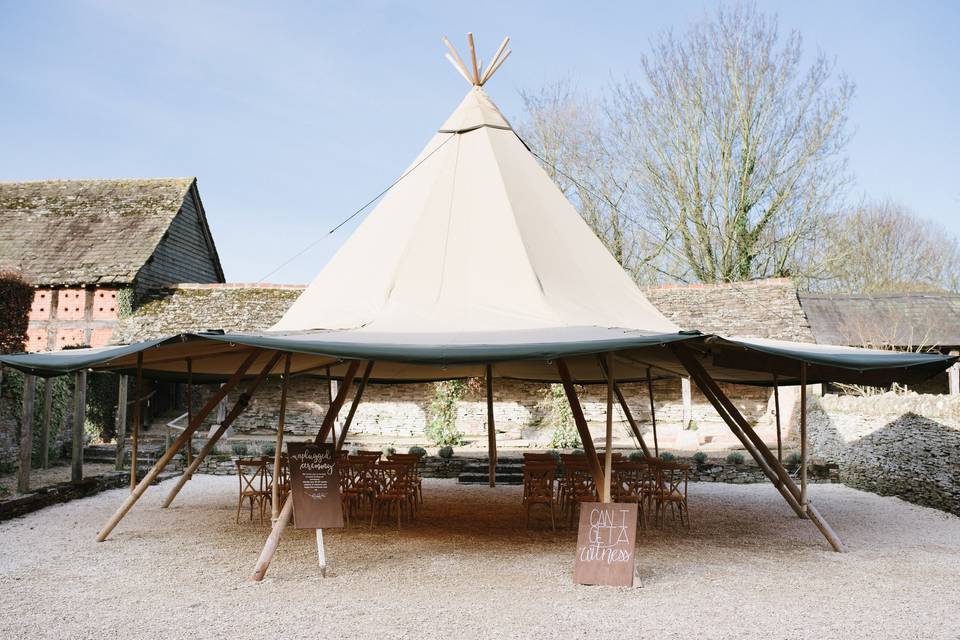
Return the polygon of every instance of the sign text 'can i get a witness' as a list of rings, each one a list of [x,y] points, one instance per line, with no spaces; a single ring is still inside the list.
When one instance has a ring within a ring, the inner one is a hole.
[[[634,564],[638,508],[635,503],[583,503],[581,507],[574,575],[574,581],[578,584],[634,587],[635,568]]]

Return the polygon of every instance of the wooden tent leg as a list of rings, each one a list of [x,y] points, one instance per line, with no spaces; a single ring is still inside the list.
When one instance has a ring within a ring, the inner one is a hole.
[[[582,408],[573,385],[569,370],[564,359],[560,358],[555,361],[581,440],[598,494],[604,485],[604,473],[599,461]]]
[[[176,483],[162,504],[162,508],[168,508],[185,484],[196,471],[209,453],[236,418],[246,409],[253,394],[283,355],[282,352],[277,352],[267,363],[255,379],[249,383],[247,387],[237,400],[227,416],[221,423],[216,431],[208,440],[189,466],[178,479]]]
[[[341,451],[345,443],[347,434],[358,407],[371,374],[374,367],[374,362],[370,361],[367,365],[358,387],[355,395],[340,433],[337,439],[336,448],[337,452]]]
[[[488,471],[489,487],[496,487],[497,448],[494,413],[493,390],[492,365],[487,364],[486,367],[486,392],[488,440]]]
[[[337,395],[329,405],[328,411],[321,426],[321,428],[315,440],[315,444],[326,442],[333,428],[337,416],[345,401],[350,389],[352,383],[361,364],[361,360],[353,360],[350,364],[338,389]]]
[[[645,456],[651,456],[650,451],[644,440],[623,393],[619,385],[615,380],[613,386],[615,395],[620,406],[627,420],[631,430]],[[597,357],[606,377],[607,371],[605,362],[602,357]]]
[[[53,378],[46,378],[44,382],[44,388],[42,410],[41,435],[40,445],[41,463],[41,468],[46,469],[50,467],[49,454],[49,441],[53,394]]]
[[[119,375],[118,390],[118,404],[116,418],[115,429],[116,433],[115,438],[116,445],[115,470],[122,471],[124,467],[124,452],[126,433],[128,388],[128,375]]]
[[[17,489],[18,493],[29,493],[30,480],[32,449],[32,438],[34,419],[34,405],[36,382],[36,375],[24,375],[24,383],[19,448],[19,463]]]
[[[134,490],[124,501],[97,536],[97,541],[101,542],[105,540],[120,521],[138,500],[207,416],[227,394],[239,383],[243,376],[262,351],[258,348],[248,356],[228,382],[222,386],[218,390],[207,402],[191,423],[137,485]]]
[[[779,395],[778,388],[779,388],[777,376],[774,372],[773,376],[774,388],[775,416],[776,420],[777,450],[777,458],[782,464],[782,434],[780,408]]]
[[[800,495],[799,500],[802,508],[807,512],[807,469],[808,459],[807,436],[807,422],[806,418],[807,404],[807,366],[804,361],[800,367],[800,426],[801,448],[800,491]]]
[[[74,415],[72,427],[71,470],[71,482],[80,482],[83,477],[83,441],[86,412],[86,397],[87,373],[84,369],[76,373],[76,381],[74,397]]]
[[[607,503],[611,502],[612,455],[612,447],[613,399],[614,379],[615,373],[613,359],[613,352],[607,354],[607,390],[606,413],[605,449],[604,466],[604,482],[603,487],[602,502]]]
[[[188,377],[187,388],[187,425],[192,421],[193,407],[193,378],[192,359],[187,357],[186,361]],[[186,463],[188,467],[193,463],[193,439],[191,435],[186,444]],[[192,479],[191,475],[188,479]]]
[[[293,509],[292,493],[287,498],[275,522],[258,559],[251,580],[260,581],[264,578],[278,546],[284,530],[291,520]],[[345,391],[349,386],[359,366],[359,361],[355,361],[351,366],[344,379],[344,383],[338,391],[339,404],[336,400],[328,404],[328,410],[324,420],[324,424],[332,423],[343,404],[341,396],[345,395]],[[364,376],[365,381],[368,378],[373,366],[371,361],[367,366]],[[319,433],[316,440],[316,444],[323,443]],[[349,425],[345,424],[341,432],[346,432]],[[355,401],[359,402],[359,393]]]
[[[741,442],[752,444],[748,449],[765,472],[771,471],[774,475],[770,479],[800,517],[808,517],[814,523],[837,553],[847,550],[837,535],[812,504],[807,503],[806,512],[800,504],[801,492],[785,469],[755,432],[736,407],[713,380],[686,345],[676,344],[671,345],[671,349],[688,371],[734,433],[739,436],[738,431],[747,438]],[[754,451],[761,456],[759,459]]]
[[[130,487],[132,492],[137,485],[137,479],[139,447],[139,435],[142,418],[142,404],[143,386],[142,381],[143,351],[137,353],[134,412],[131,439]]]
[[[652,380],[651,370],[648,366],[647,371],[647,382],[651,419],[652,429],[654,441],[654,455],[659,457],[659,452],[657,432],[657,428]]]
[[[271,487],[271,522],[276,522],[279,515],[279,492],[282,461],[282,451],[289,379],[292,354],[288,352],[285,359],[283,376],[281,382],[281,394],[274,460],[274,466]]]

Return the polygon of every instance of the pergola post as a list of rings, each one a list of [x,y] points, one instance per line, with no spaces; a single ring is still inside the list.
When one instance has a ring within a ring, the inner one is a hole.
[[[560,358],[556,360],[556,365],[575,421],[588,462],[597,491],[600,492],[605,483],[604,473],[599,461],[580,402],[576,394],[568,367],[564,359]]]
[[[274,459],[274,465],[271,489],[271,521],[276,523],[279,513],[279,488],[282,459],[282,451],[288,388],[292,353],[286,353],[283,375],[281,381],[281,393]]]
[[[781,415],[780,408],[778,379],[776,373],[773,373],[773,379],[774,385],[773,390],[775,409],[777,443],[777,458],[782,464],[782,438]]]
[[[650,451],[642,436],[639,428],[619,385],[614,379],[613,386],[614,392],[619,405],[627,420],[631,430],[645,456],[650,457]],[[607,368],[603,357],[598,355],[598,361],[603,371],[605,376],[608,376]]]
[[[156,478],[163,470],[206,417],[220,402],[240,381],[251,365],[262,352],[260,349],[255,349],[247,357],[227,383],[221,386],[218,390],[207,402],[184,431],[138,484],[98,534],[97,541],[101,542],[105,540],[120,521],[139,499]]]
[[[486,394],[487,416],[488,443],[489,487],[496,487],[497,448],[494,413],[493,388],[492,365],[488,364],[486,367]]]
[[[247,407],[253,394],[283,355],[283,352],[276,352],[262,369],[255,379],[248,383],[247,387],[235,402],[233,407],[214,433],[207,441],[202,449],[198,452],[190,466],[186,468],[162,504],[162,508],[168,508],[185,484],[196,471],[213,448],[229,427]],[[179,450],[171,447],[175,454]],[[191,434],[186,434],[188,441]]]
[[[193,410],[193,379],[192,358],[187,358],[186,361],[188,378],[187,385],[187,424],[191,423]],[[193,461],[193,456],[192,445],[193,441],[191,435],[186,444],[186,464],[189,468]]]
[[[947,370],[949,391],[950,395],[960,395],[960,362],[956,362]],[[960,356],[960,351],[956,350],[952,350],[949,355],[954,356]]]
[[[607,390],[606,413],[605,449],[604,468],[604,480],[602,498],[602,503],[611,503],[612,454],[612,438],[614,382],[615,371],[614,371],[613,352],[607,353]]]
[[[134,401],[134,411],[131,442],[131,458],[130,471],[131,493],[137,487],[137,473],[139,449],[139,435],[142,417],[142,405],[143,383],[142,368],[143,370],[143,351],[137,353],[136,368],[135,396]]]
[[[345,401],[352,383],[361,364],[361,360],[353,360],[350,364],[338,389],[336,396],[331,402],[328,407],[328,411],[324,419],[315,441],[316,444],[326,442],[332,430],[337,416]]]
[[[345,443],[347,434],[358,407],[371,374],[374,367],[374,361],[369,361],[366,367],[347,415],[336,443],[336,452],[341,451]]]
[[[19,493],[28,493],[30,486],[31,458],[32,454],[32,440],[36,376],[28,374],[24,376],[23,398],[19,447],[19,463],[17,489]]]
[[[118,403],[115,427],[116,456],[115,461],[115,469],[120,472],[124,467],[124,459],[126,431],[128,396],[128,375],[119,374],[118,391]]]
[[[74,412],[72,428],[71,471],[71,482],[80,482],[83,477],[83,445],[86,408],[86,396],[87,374],[86,370],[81,370],[76,372],[76,380],[74,394]]]
[[[46,469],[50,467],[49,452],[49,441],[53,394],[53,378],[45,378],[44,383],[40,440],[41,468]]]
[[[293,502],[291,493],[286,499],[283,506],[274,522],[270,533],[259,556],[251,580],[256,581],[263,580],[281,539],[283,532],[289,523],[293,513]],[[353,361],[348,369],[343,381],[338,390],[337,396],[328,406],[328,411],[324,418],[323,425],[315,441],[316,445],[324,442],[326,434],[323,429],[327,424],[332,424],[343,404],[345,395],[359,367],[360,361]],[[367,365],[365,378],[369,376],[373,363]],[[346,425],[342,431],[346,432]],[[359,402],[359,397],[355,400]]]
[[[800,370],[800,426],[801,448],[800,491],[800,501],[801,507],[806,513],[807,509],[807,471],[808,459],[807,436],[807,420],[806,416],[807,406],[807,364],[801,361]]]
[[[654,441],[654,455],[659,457],[659,453],[655,407],[651,370],[649,366],[647,369],[647,382],[651,419],[652,429]]]

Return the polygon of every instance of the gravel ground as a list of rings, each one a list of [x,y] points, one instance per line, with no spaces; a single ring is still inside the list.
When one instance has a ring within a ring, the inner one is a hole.
[[[691,484],[692,531],[676,528],[640,533],[638,565],[645,586],[638,590],[572,585],[574,532],[550,533],[547,520],[535,518],[533,531],[524,531],[517,487],[461,487],[451,480],[425,480],[425,505],[414,524],[399,532],[387,526],[327,532],[328,579],[318,577],[313,531],[287,530],[266,580],[256,585],[248,580],[268,527],[248,522],[234,523],[235,478],[196,476],[169,511],[158,508],[169,482],[151,489],[105,544],[93,541],[96,531],[122,500],[126,490],[109,491],[0,524],[0,638],[367,638],[578,638],[621,636],[632,638],[960,638],[960,517],[835,485],[811,486],[811,497],[850,548],[850,554],[833,554],[812,524],[797,519],[770,485]]]

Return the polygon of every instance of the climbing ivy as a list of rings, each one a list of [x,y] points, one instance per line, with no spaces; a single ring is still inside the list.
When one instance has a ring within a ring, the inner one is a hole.
[[[434,383],[435,393],[429,408],[426,435],[433,443],[439,446],[448,445],[459,445],[463,443],[463,435],[456,427],[457,403],[463,396],[467,387],[466,383],[460,379]]]
[[[60,377],[37,380],[34,403],[32,446],[32,466],[39,466],[42,460],[41,448],[42,419],[44,384],[51,384],[52,394],[50,426],[48,443],[49,461],[56,461],[60,456],[61,452],[57,443],[60,432],[66,428],[66,421],[72,407],[73,381],[71,376]],[[0,390],[0,423],[17,425],[16,439],[19,443],[22,415],[24,374],[11,368],[4,368],[2,386]]]
[[[571,409],[562,385],[558,384],[551,384],[544,392],[545,416],[548,422],[553,428],[549,445],[553,449],[572,449],[580,447],[582,443],[575,425]]]

